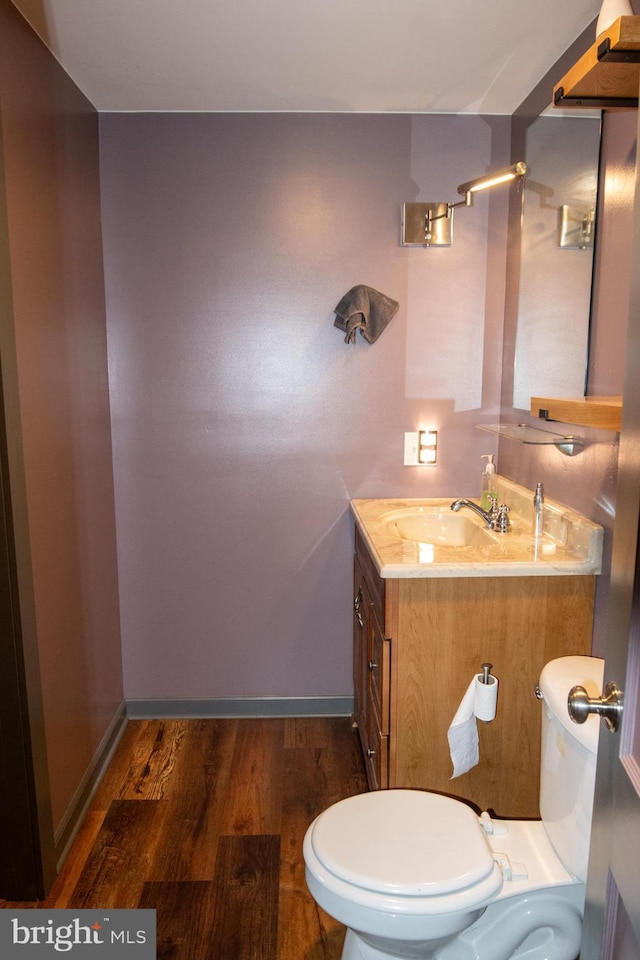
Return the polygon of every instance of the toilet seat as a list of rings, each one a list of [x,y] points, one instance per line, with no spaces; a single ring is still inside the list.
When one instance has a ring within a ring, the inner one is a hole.
[[[472,809],[459,801],[434,793],[398,789],[372,792],[348,798],[329,808],[314,821],[308,840],[315,861],[322,867],[323,882],[337,891],[344,885],[350,887],[352,897],[359,891],[361,897],[402,898],[408,907],[411,899],[421,900],[423,911],[429,903],[428,913],[446,912],[460,908],[462,901],[467,908],[486,902],[502,887],[502,877],[484,831]]]

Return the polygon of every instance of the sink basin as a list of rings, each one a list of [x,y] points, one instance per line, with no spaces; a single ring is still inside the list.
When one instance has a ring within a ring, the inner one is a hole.
[[[385,523],[388,531],[402,539],[420,543],[437,544],[456,547],[473,546],[480,546],[496,542],[496,534],[468,515],[453,512],[449,509],[438,507],[420,507],[416,506],[393,511],[381,518]]]
[[[466,508],[454,513],[450,508],[454,498],[378,498],[352,500],[350,505],[358,533],[364,540],[379,575],[384,578],[592,575],[601,571],[603,528],[547,496],[545,501],[543,535],[538,541],[533,535],[533,491],[497,475],[498,500],[510,506],[511,529],[507,534],[490,530],[476,513]]]

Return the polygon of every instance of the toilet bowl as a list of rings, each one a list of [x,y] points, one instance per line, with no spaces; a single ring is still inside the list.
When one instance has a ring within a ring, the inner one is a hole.
[[[543,703],[543,737],[540,821],[505,821],[477,815],[471,806],[459,800],[426,791],[401,789],[377,791],[344,799],[320,814],[308,829],[303,846],[307,884],[318,905],[348,928],[341,960],[390,960],[404,958],[444,960],[574,960],[579,954],[599,724],[594,716],[580,729],[571,723],[566,708],[568,689],[580,682],[594,696],[601,690],[603,662],[594,658],[570,657],[548,663],[540,678]]]

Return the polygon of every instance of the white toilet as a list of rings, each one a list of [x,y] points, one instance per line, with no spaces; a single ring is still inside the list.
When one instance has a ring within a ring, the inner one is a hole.
[[[574,960],[579,954],[600,719],[591,715],[583,725],[573,724],[566,709],[569,689],[579,683],[593,696],[601,696],[604,661],[589,657],[565,657],[550,662],[543,670],[538,684],[543,699],[540,821],[497,821],[484,814],[479,818],[470,806],[443,795],[417,790],[383,790],[355,796],[337,803],[315,818],[304,839],[307,887],[320,907],[348,928],[341,960],[389,960],[393,958],[435,958],[439,960]]]

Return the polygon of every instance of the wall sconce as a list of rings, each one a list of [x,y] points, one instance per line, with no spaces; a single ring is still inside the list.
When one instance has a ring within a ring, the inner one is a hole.
[[[527,164],[523,161],[519,161],[510,167],[461,184],[456,189],[463,199],[455,203],[404,203],[402,210],[402,245],[437,246],[451,245],[453,237],[453,209],[460,206],[473,206],[474,193],[524,177],[527,172]]]
[[[422,465],[435,465],[437,462],[437,437],[438,435],[436,430],[418,430],[418,463]]]
[[[581,208],[569,205],[563,205],[558,208],[558,229],[557,242],[559,247],[571,249],[585,249],[593,247],[594,243],[595,213],[595,208]]]

